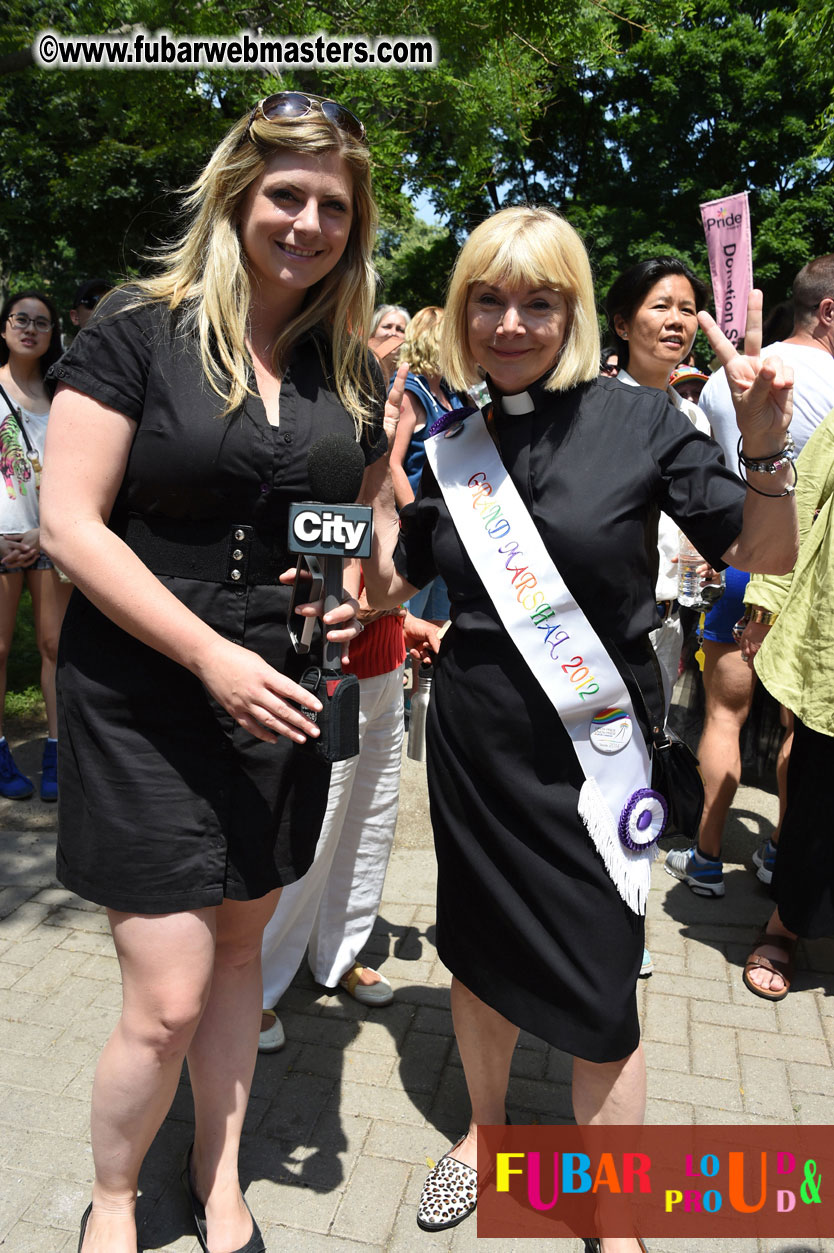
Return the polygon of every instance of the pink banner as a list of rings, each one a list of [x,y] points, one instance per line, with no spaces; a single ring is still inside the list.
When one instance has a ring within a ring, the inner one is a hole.
[[[728,339],[735,344],[744,336],[748,293],[753,286],[751,229],[747,191],[721,198],[700,205],[708,252],[717,322]]]

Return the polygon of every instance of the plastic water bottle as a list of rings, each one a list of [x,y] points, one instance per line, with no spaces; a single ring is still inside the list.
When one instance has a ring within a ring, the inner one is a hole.
[[[704,564],[703,558],[684,534],[680,531],[679,537],[678,586],[678,594],[677,598],[680,605],[691,608],[702,608],[701,581],[701,576],[697,573],[698,567]]]
[[[418,675],[418,686],[411,699],[407,752],[409,758],[418,761],[426,761],[426,722],[431,693],[433,677],[433,667],[431,663],[421,662]]]

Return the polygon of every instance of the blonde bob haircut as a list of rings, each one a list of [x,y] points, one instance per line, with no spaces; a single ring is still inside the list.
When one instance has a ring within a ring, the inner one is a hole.
[[[594,379],[599,374],[600,342],[590,263],[581,238],[563,217],[548,208],[520,206],[501,210],[484,221],[471,234],[460,252],[450,282],[441,339],[441,361],[444,377],[454,389],[464,389],[478,379],[477,362],[471,350],[468,331],[468,301],[473,284],[480,283],[535,289],[546,287],[558,290],[568,305],[568,326],[556,366],[543,384],[548,391],[563,391]]]
[[[200,176],[184,194],[188,222],[179,240],[159,255],[164,269],[158,276],[130,285],[139,290],[139,301],[160,301],[183,314],[182,332],[198,334],[203,371],[210,386],[225,402],[224,415],[233,412],[251,394],[250,355],[245,345],[252,290],[237,223],[246,194],[275,154],[284,152],[316,156],[336,153],[344,162],[353,182],[353,217],[346,249],[335,267],[306,293],[302,308],[278,336],[273,349],[273,364],[278,372],[286,368],[293,345],[311,328],[322,327],[332,350],[334,389],[354,420],[358,433],[369,420],[378,398],[367,363],[366,343],[374,305],[376,277],[371,259],[377,224],[377,211],[371,188],[370,157],[367,147],[315,110],[303,117],[270,121],[257,117],[247,137],[248,115],[236,123],[217,147]]]
[[[408,362],[412,373],[425,375],[429,377],[440,374],[440,337],[444,311],[442,307],[430,306],[417,311],[410,322],[398,355],[398,362]]]

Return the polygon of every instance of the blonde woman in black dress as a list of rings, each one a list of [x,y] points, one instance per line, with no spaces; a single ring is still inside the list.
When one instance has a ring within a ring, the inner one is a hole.
[[[573,1107],[577,1123],[641,1123],[645,1107],[645,1077],[635,993],[643,946],[643,913],[628,903],[629,880],[616,877],[579,813],[585,793],[585,760],[505,620],[503,602],[547,610],[530,585],[532,562],[509,546],[495,559],[505,591],[487,593],[479,544],[488,524],[498,538],[507,519],[487,510],[482,524],[469,524],[480,474],[454,479],[442,448],[477,444],[479,459],[499,458],[575,604],[566,610],[594,629],[634,701],[633,736],[642,734],[634,680],[663,704],[648,636],[657,619],[654,590],[657,511],[668,512],[715,563],[790,569],[795,553],[795,516],[791,496],[771,500],[750,492],[724,467],[718,446],[670,408],[664,395],[599,377],[599,343],[589,261],[577,233],[550,209],[505,209],[479,226],[464,246],[451,279],[444,323],[444,375],[454,387],[467,386],[480,366],[487,374],[493,405],[486,432],[481,414],[469,416],[457,442],[454,421],[435,440],[443,487],[427,465],[416,501],[396,517],[390,480],[382,480],[383,464],[369,471],[377,479],[375,560],[365,566],[369,600],[379,607],[407,597],[439,572],[449,585],[453,620],[438,657],[427,731],[428,781],[438,865],[437,941],[439,954],[452,973],[451,1010],[472,1107],[470,1126],[431,1172],[423,1190],[417,1223],[430,1232],[454,1226],[474,1210],[477,1199],[476,1136],[478,1124],[503,1124],[511,1060],[520,1027],[573,1055]],[[789,387],[756,359],[731,362],[747,455],[763,457],[782,447],[789,414]],[[637,1253],[637,1239],[605,1239],[603,1253]],[[790,475],[784,468],[768,478],[767,492],[780,493]],[[712,342],[729,362],[733,351],[716,331]],[[583,751],[593,739],[590,707]]]
[[[140,1165],[171,1103],[185,1055],[195,1102],[195,1135],[183,1175],[202,1249],[259,1253],[264,1244],[238,1184],[238,1149],[257,1047],[261,1006],[260,937],[283,885],[303,876],[313,857],[327,798],[330,769],[307,744],[317,733],[304,713],[321,707],[298,683],[305,661],[294,654],[285,628],[290,590],[278,578],[294,563],[287,552],[288,505],[311,496],[306,463],[311,444],[340,434],[359,441],[367,464],[380,454],[384,389],[365,347],[375,285],[371,257],[376,218],[363,125],[334,101],[287,92],[266,98],[230,130],[190,193],[191,222],[158,276],[108,298],[53,373],[59,385],[50,425],[49,470],[43,489],[44,541],[79,587],[68,610],[58,666],[63,746],[58,871],[62,883],[107,908],[123,979],[123,1014],[100,1059],[93,1087],[92,1132],[95,1181],[79,1244],[84,1253],[136,1253],[135,1199]],[[328,614],[329,637],[345,644],[359,631],[353,599]]]

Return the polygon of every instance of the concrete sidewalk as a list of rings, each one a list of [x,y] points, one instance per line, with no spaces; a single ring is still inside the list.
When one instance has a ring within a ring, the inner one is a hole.
[[[393,1006],[366,1010],[344,995],[325,996],[302,969],[279,1008],[288,1042],[282,1053],[258,1059],[242,1157],[242,1181],[271,1253],[287,1248],[306,1253],[467,1250],[477,1242],[474,1220],[438,1237],[419,1232],[414,1218],[428,1159],[436,1160],[467,1124],[468,1104],[448,1008],[448,975],[436,957],[434,938],[434,870],[422,767],[405,760],[401,815],[380,916],[365,956],[383,969],[397,991]],[[778,1006],[753,998],[743,987],[739,972],[754,932],[770,913],[768,894],[749,869],[751,852],[774,824],[776,798],[756,789],[742,788],[731,816],[726,845],[726,898],[699,899],[655,865],[647,932],[656,970],[638,992],[649,1071],[648,1120],[657,1123],[834,1123],[834,941],[802,945],[795,990]],[[79,1218],[88,1201],[92,1167],[88,1136],[90,1086],[96,1058],[119,1012],[119,978],[104,913],[55,885],[53,874],[55,809],[35,801],[0,804],[0,1245],[4,1253],[50,1253],[77,1248]],[[192,1133],[190,1095],[185,1077],[142,1173],[139,1211],[142,1248],[180,1253],[198,1250],[177,1175]],[[571,1118],[568,1057],[524,1035],[514,1061],[509,1107],[514,1122],[559,1122]],[[834,1238],[820,1242],[721,1241],[721,1248],[788,1252],[834,1248]],[[38,743],[15,750],[22,769],[37,773]],[[695,1249],[694,1242],[651,1240],[651,1251]],[[528,1249],[544,1242],[501,1241],[492,1247]],[[580,1253],[578,1240],[559,1246]]]

